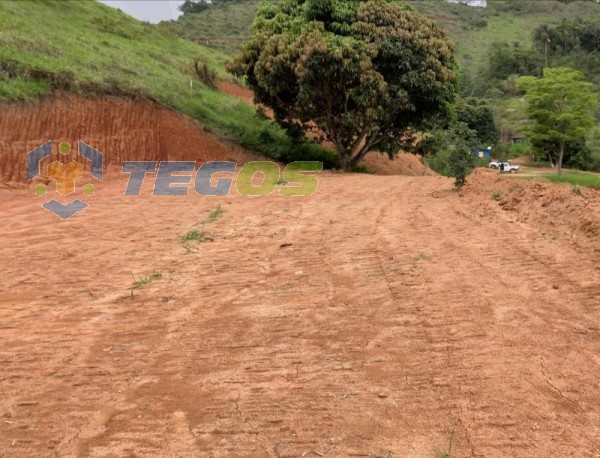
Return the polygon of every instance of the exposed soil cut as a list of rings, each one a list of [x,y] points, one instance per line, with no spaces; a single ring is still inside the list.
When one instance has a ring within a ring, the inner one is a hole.
[[[67,141],[74,145],[80,139],[104,153],[106,167],[115,166],[119,168],[124,160],[188,160],[205,161],[218,159],[240,162],[260,158],[233,144],[225,144],[212,134],[204,132],[192,120],[169,109],[160,107],[150,102],[108,97],[92,99],[63,95],[55,98],[47,98],[28,104],[0,103],[0,182],[24,182],[26,178],[26,153],[49,140],[56,142]],[[63,160],[55,147],[54,156],[45,161]]]

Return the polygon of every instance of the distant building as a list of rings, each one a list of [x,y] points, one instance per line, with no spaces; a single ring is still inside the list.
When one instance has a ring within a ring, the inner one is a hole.
[[[526,139],[526,136],[522,134],[515,134],[511,136],[511,143],[514,144],[525,143]]]
[[[491,147],[485,148],[477,147],[479,148],[475,148],[472,152],[472,157],[475,158],[490,158],[492,153],[492,151]]]
[[[447,2],[452,3],[457,3],[475,7],[487,7],[487,0],[446,0]]]

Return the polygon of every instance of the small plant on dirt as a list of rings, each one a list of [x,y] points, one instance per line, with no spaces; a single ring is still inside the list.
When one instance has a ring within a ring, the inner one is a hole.
[[[203,241],[205,237],[205,232],[201,231],[195,229],[186,233],[186,234],[180,237],[179,240],[182,243],[190,241]]]
[[[186,252],[196,251],[196,249],[190,246],[188,242],[194,241],[199,242],[213,241],[214,239],[212,237],[202,230],[194,229],[179,237],[178,240],[184,250],[188,251]],[[208,217],[203,221],[196,225],[199,226],[212,223],[220,219],[224,212],[221,206],[219,205],[209,213]]]
[[[194,60],[194,72],[197,78],[204,84],[208,87],[212,89],[217,89],[217,84],[218,74],[215,70],[210,68],[207,63],[202,61],[199,57]]]
[[[436,447],[435,452],[437,457],[440,458],[455,458],[452,454],[452,445],[453,441],[454,431],[453,431],[449,439],[449,441],[448,446],[446,451],[441,450],[440,448]]]
[[[184,235],[178,238],[178,240],[184,250],[188,251],[186,252],[197,251],[190,246],[188,242],[196,241],[201,242],[205,240],[206,234],[202,231],[195,229],[188,232]]]
[[[572,193],[578,196],[582,197],[583,195],[579,185],[573,185],[571,189]]]
[[[432,258],[429,256],[423,253],[421,253],[414,257],[415,262],[416,261],[430,261]]]
[[[436,456],[439,458],[454,458],[449,449],[447,452],[443,451],[438,448],[436,448]]]
[[[277,185],[284,185],[288,183],[284,178],[280,178],[279,180],[278,178]]]
[[[498,201],[502,199],[502,193],[498,191],[491,193],[491,199],[495,201]]]
[[[194,251],[198,251],[197,249],[192,247],[188,244],[184,243],[181,244],[182,249],[189,253],[190,252]]]
[[[162,279],[162,272],[160,271],[153,270],[152,274],[148,276],[144,277],[137,277],[132,273],[133,280],[132,287],[133,289],[137,289],[145,286],[150,283],[154,280]]]
[[[206,223],[211,223],[216,221],[221,218],[221,217],[224,212],[220,205],[211,211],[207,219]]]

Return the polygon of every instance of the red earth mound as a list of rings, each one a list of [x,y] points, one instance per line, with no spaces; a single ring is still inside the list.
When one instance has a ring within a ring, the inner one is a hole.
[[[587,188],[574,188],[568,185],[557,185],[546,182],[523,180],[516,177],[501,175],[497,172],[485,169],[476,169],[469,178],[466,188],[466,194],[475,195],[482,208],[498,205],[509,214],[511,219],[521,222],[525,222],[537,227],[549,238],[569,238],[578,246],[600,251],[600,191]],[[491,196],[496,193],[495,197],[500,200],[496,201]]]
[[[119,167],[124,160],[194,160],[198,161],[225,160],[240,162],[260,158],[236,145],[225,144],[212,134],[202,131],[194,121],[171,110],[146,101],[137,101],[111,97],[91,99],[67,95],[61,95],[27,104],[0,103],[0,182],[24,182],[26,178],[26,153],[49,140],[54,142],[67,141],[74,145],[80,139],[105,154],[105,164],[108,168]],[[53,157],[46,160],[57,160],[58,152],[55,146]]]
[[[364,159],[361,164],[374,171],[379,175],[397,175],[420,176],[424,175],[429,176],[439,175],[426,165],[418,155],[407,153],[400,153],[392,160],[386,155],[374,152],[370,152]]]

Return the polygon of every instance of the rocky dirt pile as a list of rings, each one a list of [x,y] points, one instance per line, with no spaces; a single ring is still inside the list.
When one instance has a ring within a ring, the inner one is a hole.
[[[501,175],[494,171],[485,169],[476,169],[468,179],[465,194],[480,197],[482,206],[491,206],[498,205],[517,221],[529,223],[538,226],[551,237],[569,238],[579,246],[600,251],[600,191],[592,189],[567,185],[558,185],[535,180],[524,180],[517,177]]]

